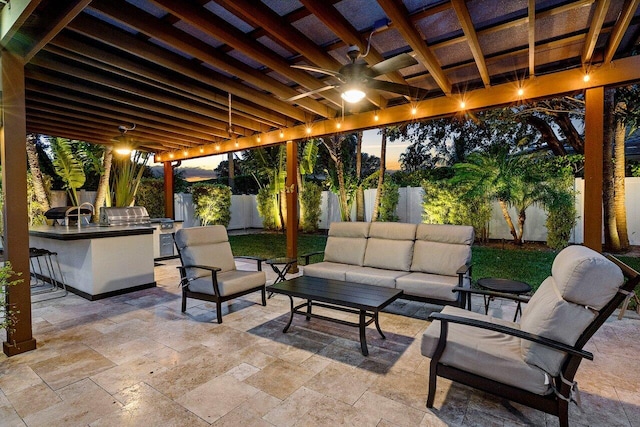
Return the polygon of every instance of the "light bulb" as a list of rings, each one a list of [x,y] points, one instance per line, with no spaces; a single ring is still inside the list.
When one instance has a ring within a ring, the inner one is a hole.
[[[280,138],[283,138],[284,136],[284,132],[285,131],[281,130],[279,136],[280,134]]]
[[[169,156],[170,158],[174,158],[174,153],[170,153]]]
[[[201,152],[199,153],[204,153],[204,147],[200,147],[199,151]]]
[[[257,138],[257,142],[260,143],[261,142],[261,138],[258,134]]]
[[[309,134],[311,134],[311,128],[309,127],[306,128],[306,133]]]
[[[590,81],[590,75],[587,73],[586,72],[583,78],[583,81],[586,82]]]
[[[460,104],[460,108],[464,109],[466,107],[466,103],[463,101],[461,101]]]
[[[379,121],[379,115],[376,113],[374,116],[374,121],[377,121],[375,122]]]
[[[412,115],[416,115],[417,113],[417,108],[413,107],[415,108],[412,108],[411,113]]]
[[[518,96],[522,96],[524,94],[524,90],[521,88],[519,88],[517,92]]]
[[[336,125],[337,129],[340,129],[341,127],[341,123],[339,122],[338,121]]]

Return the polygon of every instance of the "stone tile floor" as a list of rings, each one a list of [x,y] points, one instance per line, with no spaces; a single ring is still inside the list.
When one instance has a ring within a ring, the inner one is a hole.
[[[425,408],[429,360],[420,355],[420,340],[431,306],[399,299],[380,318],[388,340],[381,340],[374,328],[368,328],[369,358],[360,354],[357,330],[313,319],[309,322],[296,318],[288,334],[280,332],[288,318],[288,298],[276,294],[263,308],[256,293],[224,305],[224,324],[216,324],[213,304],[190,300],[187,314],[181,314],[175,259],[156,267],[157,288],[92,302],[73,295],[33,304],[33,321],[38,350],[10,358],[0,355],[0,426],[280,426],[482,426],[557,425],[557,418],[439,379],[435,409]],[[571,408],[570,421],[575,426],[640,426],[640,371],[637,367],[640,351],[640,320],[611,318],[586,347],[595,354],[595,362],[584,361],[578,373],[583,409]],[[507,302],[495,301],[491,305],[492,314],[512,319],[515,306]],[[481,299],[473,304],[479,311]]]

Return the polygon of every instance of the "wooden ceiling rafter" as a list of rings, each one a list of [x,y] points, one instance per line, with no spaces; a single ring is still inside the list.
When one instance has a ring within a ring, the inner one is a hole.
[[[249,100],[264,108],[241,102],[235,104],[239,111],[246,113],[260,122],[270,126],[282,126],[287,124],[287,118],[304,122],[306,115],[298,109],[265,93],[256,90],[213,70],[197,65],[193,62],[175,53],[166,51],[157,46],[139,39],[123,31],[113,29],[93,18],[80,16],[69,25],[68,29],[96,41],[100,42],[120,51],[125,52],[145,61],[149,61],[165,69],[180,73],[211,88],[216,88],[244,100]],[[219,95],[226,99],[226,95]],[[278,114],[273,112],[278,110]]]
[[[605,50],[603,63],[606,64],[610,63],[613,59],[626,31],[630,24],[637,9],[640,4],[640,0],[625,0],[620,14],[615,23],[611,33]]]
[[[185,2],[181,0],[149,0],[154,4],[162,8],[206,34],[224,42],[238,51],[259,62],[284,77],[305,87],[310,90],[315,90],[325,86],[325,83],[315,78],[308,73],[291,67],[285,59],[268,49],[222,19],[193,3]],[[340,107],[342,103],[339,93],[333,89],[323,93],[323,97],[333,103],[336,107]]]
[[[485,87],[489,87],[491,84],[489,73],[474,25],[466,5],[465,0],[451,0],[451,3],[460,23],[466,38],[482,80]]]
[[[131,27],[140,32],[157,39],[177,50],[184,52],[216,68],[233,75],[257,87],[261,87],[282,99],[287,99],[298,94],[295,90],[275,79],[265,75],[259,71],[248,66],[236,59],[223,53],[204,42],[174,27],[159,20],[122,0],[94,0],[89,7],[93,8],[115,20]],[[335,110],[317,101],[308,98],[296,101],[299,106],[323,117],[332,117],[336,114]]]
[[[587,66],[591,63],[594,51],[604,23],[610,3],[610,0],[600,0],[596,3],[592,16],[581,57],[582,66]]]
[[[149,126],[155,126],[161,129],[180,131],[188,133],[192,131],[208,136],[202,139],[209,140],[218,137],[227,137],[226,132],[193,121],[189,122],[172,116],[153,114],[145,110],[132,108],[103,99],[95,99],[84,95],[75,95],[66,90],[56,89],[50,85],[40,85],[32,81],[26,81],[26,96],[29,100],[56,107],[71,108],[89,114],[98,114],[102,116],[120,119],[122,123],[129,123],[144,122]]]
[[[528,64],[529,78],[533,78],[535,75],[535,64],[536,42],[536,4],[535,0],[528,0],[528,18],[527,23],[528,27],[527,31],[528,37]]]
[[[452,86],[450,81],[444,72],[436,57],[414,25],[408,17],[408,12],[403,4],[399,4],[394,0],[378,0],[378,2],[405,40],[417,55],[419,59],[445,95],[451,94]]]
[[[147,101],[160,105],[164,105],[163,109],[167,111],[189,111],[193,114],[198,114],[191,119],[195,121],[199,118],[207,120],[208,126],[227,131],[227,116],[205,106],[196,104],[187,100],[150,90],[142,85],[134,85],[124,80],[98,73],[94,71],[81,68],[40,55],[30,63],[44,70],[53,71],[73,77],[77,81],[89,82],[103,88],[106,96],[119,97],[140,105]],[[243,134],[249,134],[260,129],[248,129],[244,127],[240,127],[240,123],[255,126],[255,122],[238,119],[237,131]]]
[[[191,145],[194,139],[199,139],[204,141],[211,140],[213,136],[188,129],[176,129],[168,126],[160,127],[155,123],[131,117],[127,118],[116,115],[104,115],[99,112],[87,112],[87,109],[79,109],[72,106],[67,106],[53,105],[46,103],[31,102],[29,108],[35,111],[67,116],[74,119],[81,120],[85,119],[89,121],[103,124],[107,124],[118,131],[118,127],[127,123],[132,123],[136,125],[136,130],[145,131],[157,138],[161,138],[165,136],[176,140],[180,140]]]

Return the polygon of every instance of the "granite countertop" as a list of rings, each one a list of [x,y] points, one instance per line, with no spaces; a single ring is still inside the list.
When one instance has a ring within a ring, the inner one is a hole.
[[[153,227],[147,226],[103,226],[93,223],[88,225],[84,225],[79,228],[75,225],[69,226],[60,225],[52,226],[37,226],[30,228],[29,232],[30,236],[54,239],[59,240],[78,240],[138,235],[153,234]]]

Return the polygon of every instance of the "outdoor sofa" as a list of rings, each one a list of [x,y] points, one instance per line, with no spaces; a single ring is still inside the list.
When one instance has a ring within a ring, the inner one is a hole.
[[[424,301],[440,305],[448,305],[465,306],[465,298],[461,293],[454,291],[456,287],[470,288],[471,275],[471,246],[474,240],[474,231],[472,226],[379,222],[335,222],[330,225],[322,262],[309,264],[309,257],[314,254],[305,254],[306,264],[303,269],[303,275],[315,277],[402,289],[404,293],[402,298]]]

